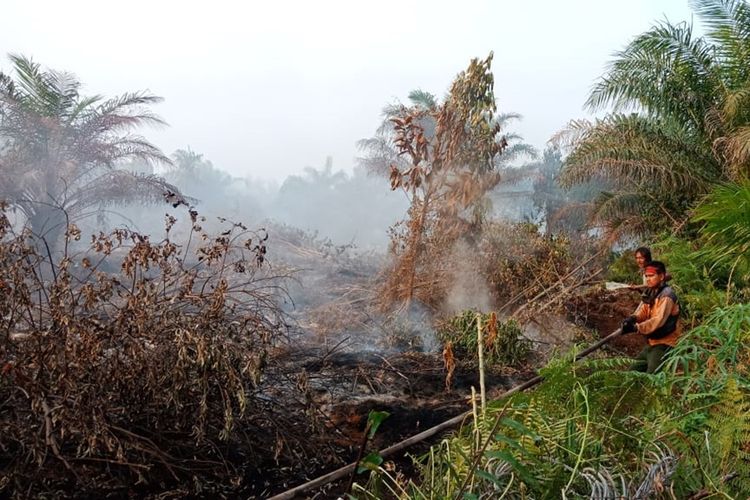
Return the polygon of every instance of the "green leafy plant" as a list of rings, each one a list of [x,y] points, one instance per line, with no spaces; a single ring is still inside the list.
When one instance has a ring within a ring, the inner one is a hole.
[[[421,458],[423,480],[408,484],[408,493],[400,498],[455,498],[465,483],[465,498],[503,497],[534,498],[587,497],[595,491],[606,491],[610,497],[630,496],[647,481],[641,472],[671,459],[666,445],[655,446],[656,435],[652,426],[630,421],[634,408],[652,415],[661,415],[658,382],[642,384],[645,378],[642,374],[610,370],[606,377],[592,375],[600,372],[597,368],[622,366],[622,362],[572,365],[573,353],[554,362],[545,373],[546,379],[535,391],[527,394],[517,394],[507,401],[497,401],[489,406],[486,418],[465,427],[455,436],[445,440]],[[473,472],[474,458],[481,453],[478,468]],[[486,450],[478,445],[487,442]]]
[[[407,483],[381,473],[381,480],[390,485],[400,499],[453,498],[463,490],[464,498],[555,498],[566,497],[641,498],[664,495],[680,498],[720,495],[726,498],[747,498],[750,457],[747,447],[750,437],[750,392],[748,388],[750,305],[738,304],[718,310],[708,316],[704,324],[687,333],[669,356],[665,370],[655,375],[623,370],[632,361],[624,358],[602,358],[574,364],[575,350],[552,360],[540,373],[546,378],[529,393],[517,393],[507,400],[490,402],[485,416],[434,447],[419,460],[422,478]]]
[[[682,316],[688,326],[692,326],[700,322],[705,316],[718,307],[726,305],[727,301],[726,286],[729,270],[724,266],[717,266],[704,255],[698,253],[699,244],[677,236],[669,235],[661,239],[653,245],[654,250],[661,255],[661,259],[667,264],[667,268],[672,277],[670,284],[676,291],[683,307]]]
[[[671,372],[674,379],[674,384],[682,389],[685,394],[695,393],[715,397],[722,389],[730,377],[736,376],[741,386],[750,388],[750,351],[747,346],[750,342],[750,304],[736,304],[731,306],[717,309],[709,315],[701,325],[683,334],[680,342],[671,352],[665,365],[665,370]]]
[[[355,475],[370,470],[376,474],[383,462],[383,458],[376,452],[371,452],[365,456],[364,454],[368,443],[375,435],[382,422],[390,416],[390,413],[383,411],[377,411],[373,410],[369,412],[365,429],[355,463],[355,467],[350,477],[349,483],[347,487],[347,494],[353,490]]]
[[[503,322],[497,320],[494,313],[481,314],[474,310],[466,310],[438,325],[438,337],[443,343],[451,342],[454,350],[454,355],[461,360],[476,360],[478,355],[477,342],[477,317],[479,316],[484,329],[484,355],[488,365],[517,366],[523,362],[531,351],[531,342],[523,335],[519,324],[514,320]]]
[[[692,23],[661,22],[637,36],[617,54],[590,94],[586,105],[593,111],[610,111],[603,118],[592,121],[575,121],[558,137],[561,143],[572,148],[565,161],[561,176],[562,185],[570,186],[594,180],[602,181],[608,186],[597,201],[593,214],[594,223],[607,231],[611,236],[653,234],[683,227],[696,203],[717,184],[746,178],[750,146],[748,99],[748,31],[750,27],[750,8],[745,1],[721,0],[695,0],[691,5],[704,27],[704,36],[696,36]]]
[[[45,237],[48,245],[54,249],[70,221],[75,222],[89,211],[100,212],[106,206],[135,200],[143,202],[160,202],[167,196],[170,202],[178,204],[184,201],[175,186],[154,175],[139,174],[120,168],[121,162],[134,159],[171,164],[170,160],[155,146],[132,132],[143,125],[164,125],[164,121],[148,109],[162,99],[144,92],[128,93],[105,100],[102,96],[84,96],[80,94],[81,83],[70,73],[42,69],[40,65],[23,56],[11,55],[14,74],[0,72],[0,197],[24,215],[31,230],[38,237]]]
[[[624,283],[640,284],[642,279],[632,251],[626,251],[619,253],[613,253],[610,258],[613,259],[607,268],[607,280]]]

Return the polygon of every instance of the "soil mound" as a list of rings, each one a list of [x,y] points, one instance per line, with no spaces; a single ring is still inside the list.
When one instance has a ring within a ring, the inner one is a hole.
[[[634,312],[640,301],[638,292],[627,289],[622,289],[611,291],[606,290],[600,287],[591,287],[582,293],[570,298],[565,305],[568,314],[572,320],[597,331],[600,337],[607,336],[619,327],[623,319]],[[645,337],[638,335],[633,334],[619,337],[610,343],[610,347],[630,356],[636,356],[646,343]]]

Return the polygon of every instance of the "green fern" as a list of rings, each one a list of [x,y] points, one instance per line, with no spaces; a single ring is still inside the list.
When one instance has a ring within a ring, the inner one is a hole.
[[[733,270],[733,276],[745,285],[750,279],[750,181],[735,184],[731,183],[719,186],[712,191],[695,210],[694,221],[704,224],[700,231],[705,243],[699,251],[701,255],[712,261],[717,265],[722,265]]]
[[[750,408],[748,374],[750,367],[750,304],[739,304],[714,311],[703,325],[686,333],[670,355],[666,369],[655,376],[626,370],[629,358],[595,359],[573,364],[576,349],[555,358],[540,372],[546,379],[533,390],[488,404],[486,417],[466,426],[422,458],[422,479],[411,482],[402,498],[454,498],[468,476],[467,498],[532,498],[587,497],[616,492],[625,497],[656,495],[668,485],[677,498],[687,498],[700,491],[719,492],[738,498],[748,498],[750,470]],[[489,443],[475,470],[471,470],[481,444]]]
[[[701,397],[705,395],[716,396],[723,390],[730,376],[737,376],[737,382],[746,390],[750,390],[750,351],[747,346],[750,342],[750,304],[737,304],[732,306],[718,309],[708,316],[703,324],[685,333],[676,347],[672,350],[666,362],[664,371],[672,374],[670,379],[672,386],[682,392],[683,397]]]
[[[718,483],[726,481],[727,489],[740,498],[748,498],[750,494],[750,398],[748,394],[741,390],[736,378],[730,377],[721,394],[719,401],[711,410],[708,425],[708,440],[710,464],[717,475]]]

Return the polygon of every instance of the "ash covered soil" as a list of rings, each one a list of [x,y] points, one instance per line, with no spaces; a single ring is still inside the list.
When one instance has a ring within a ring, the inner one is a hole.
[[[287,408],[296,407],[295,434],[306,436],[306,443],[297,448],[300,460],[286,463],[282,457],[278,463],[268,463],[251,484],[248,494],[261,498],[281,492],[355,461],[370,411],[386,411],[391,415],[381,424],[374,438],[368,445],[368,450],[381,450],[471,409],[471,387],[479,388],[479,376],[475,367],[459,362],[453,375],[451,389],[446,389],[446,373],[440,353],[354,351],[344,348],[331,352],[324,347],[308,343],[297,343],[276,354],[289,364],[303,369],[294,377],[279,376],[268,391],[269,400],[284,401]],[[528,366],[520,369],[491,369],[486,374],[487,396],[497,395],[534,375],[533,369]],[[310,497],[322,498],[335,497],[343,485],[331,484],[326,488],[310,492]],[[425,442],[406,451],[412,455],[418,455],[427,450],[431,442]],[[410,469],[411,458],[388,457],[398,461],[400,468]],[[280,429],[280,435],[291,434],[291,428]]]

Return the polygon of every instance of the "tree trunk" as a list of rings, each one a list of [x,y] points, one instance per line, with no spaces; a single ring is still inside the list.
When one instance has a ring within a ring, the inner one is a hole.
[[[413,299],[417,268],[417,262],[419,258],[419,248],[421,244],[424,230],[425,222],[429,207],[430,194],[426,193],[422,203],[420,213],[414,226],[410,228],[412,232],[410,239],[410,247],[407,253],[406,264],[409,266],[407,271],[408,277],[406,287],[406,299],[405,304],[407,311],[410,307]]]

